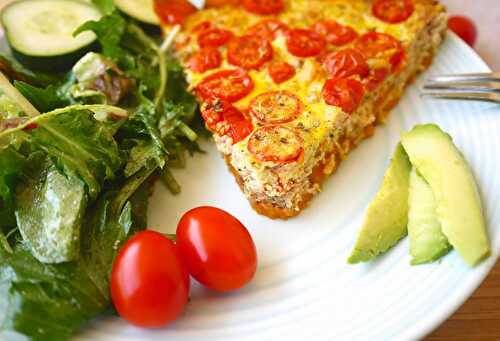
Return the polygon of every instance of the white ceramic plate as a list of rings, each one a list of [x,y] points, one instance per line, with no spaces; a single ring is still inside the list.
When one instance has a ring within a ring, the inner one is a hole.
[[[147,331],[137,329],[117,319],[109,318],[93,322],[78,335],[76,339],[109,340],[306,340],[408,340],[423,337],[446,319],[470,296],[487,274],[497,259],[500,247],[500,107],[490,104],[428,100],[420,98],[418,89],[426,76],[450,73],[490,71],[483,61],[469,48],[456,37],[450,34],[431,68],[412,85],[385,125],[378,128],[374,137],[364,142],[343,163],[338,171],[324,186],[324,190],[298,218],[287,221],[273,221],[258,215],[252,210],[212,144],[207,142],[204,147],[208,152],[189,161],[188,168],[177,173],[184,192],[174,198],[159,184],[151,201],[150,228],[173,233],[178,220],[185,211],[200,205],[212,205],[223,208],[238,217],[251,231],[258,249],[259,267],[255,280],[245,290],[229,295],[221,295],[207,291],[195,284],[186,313],[174,324],[165,330]],[[470,270],[454,251],[437,264],[414,267],[409,265],[408,244],[406,239],[387,254],[371,264],[354,266],[346,264],[346,259],[355,240],[365,209],[377,190],[401,131],[411,129],[416,123],[435,122],[452,135],[474,171],[482,193],[493,251],[493,255],[479,267]]]

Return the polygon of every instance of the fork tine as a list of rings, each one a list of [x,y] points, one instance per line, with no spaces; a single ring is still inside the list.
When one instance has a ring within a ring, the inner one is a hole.
[[[447,82],[466,82],[477,81],[496,82],[500,82],[500,72],[494,73],[482,73],[460,74],[454,74],[437,76],[429,78],[428,82],[438,83]]]
[[[483,81],[475,82],[470,81],[464,82],[431,82],[433,81],[425,83],[423,88],[430,90],[436,89],[449,90],[465,91],[474,92],[491,92],[500,91],[500,82],[497,83],[493,82],[481,82]]]
[[[500,103],[500,93],[482,92],[478,92],[456,91],[444,91],[430,90],[426,90],[421,93],[422,96],[431,97],[439,99],[471,100],[482,101],[497,103]]]

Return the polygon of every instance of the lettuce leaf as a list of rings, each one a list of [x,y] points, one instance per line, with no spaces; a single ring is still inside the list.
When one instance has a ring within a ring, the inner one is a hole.
[[[93,113],[87,110],[70,110],[69,112],[49,117],[47,119],[38,121],[38,128],[30,131],[31,141],[48,154],[56,166],[62,174],[70,174],[74,173],[81,177],[86,185],[91,198],[95,199],[101,190],[101,187],[105,180],[112,180],[122,164],[121,155],[113,135],[115,131],[114,126],[96,121]]]
[[[16,201],[17,205],[16,214],[18,228],[26,245],[38,260],[45,263],[61,263],[76,260],[80,254],[80,234],[83,216],[87,207],[88,198],[84,184],[75,174],[60,174],[50,159],[42,153],[35,153],[28,159],[28,166],[16,190]]]
[[[6,306],[5,310],[0,312],[1,328],[6,331],[24,336],[32,340],[66,340],[79,328],[97,315],[108,310],[110,302],[108,285],[113,261],[121,245],[132,235],[146,227],[144,214],[149,190],[148,179],[155,169],[151,168],[141,172],[123,184],[114,184],[121,190],[112,189],[101,196],[98,202],[89,209],[84,220],[82,246],[82,256],[78,261],[60,264],[45,264],[38,261],[23,243],[17,243],[12,251],[5,243],[0,243],[0,287],[6,288],[7,295],[0,297],[0,306]]]

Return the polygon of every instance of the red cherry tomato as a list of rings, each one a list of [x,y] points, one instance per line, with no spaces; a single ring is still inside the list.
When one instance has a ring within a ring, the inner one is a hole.
[[[218,291],[225,292],[238,289],[249,283],[254,276],[257,266],[257,257],[255,245],[249,233],[242,223],[233,216],[223,210],[212,207],[200,207],[189,211],[180,219],[177,229],[177,245],[184,261],[193,277],[205,286]]]
[[[258,23],[248,29],[248,34],[256,35],[268,39],[270,42],[277,38],[279,32],[285,32],[289,29],[284,23],[276,19],[264,19]]]
[[[257,159],[261,161],[283,164],[299,161],[303,156],[304,151],[303,146],[303,140],[296,129],[278,125],[266,125],[256,130],[251,136],[248,142],[247,147],[250,153]]]
[[[415,7],[412,0],[374,0],[372,7],[372,11],[374,16],[383,21],[389,23],[399,23],[404,21],[411,16],[415,9]]]
[[[190,58],[188,62],[188,67],[192,70],[199,73],[203,73],[209,70],[217,68],[221,65],[222,61],[222,56],[217,48],[206,47],[208,48],[203,48]]]
[[[359,106],[364,95],[364,86],[358,81],[353,79],[337,78],[326,80],[323,90],[323,98],[328,105],[337,106],[341,108],[345,112],[349,114],[355,111]]]
[[[168,24],[183,24],[186,18],[197,11],[196,7],[195,7],[190,3],[186,0],[154,0],[154,9],[157,14],[163,23]]]
[[[453,16],[449,18],[448,27],[470,46],[473,47],[475,44],[477,37],[477,30],[475,25],[470,18],[463,16]]]
[[[241,141],[253,132],[253,126],[250,120],[240,111],[230,103],[218,100],[214,100],[203,104],[201,108],[201,112],[208,129],[216,133],[221,136],[228,136],[232,139],[233,144]],[[222,122],[225,124],[218,124]]]
[[[145,231],[137,234],[125,243],[118,254],[113,265],[111,277],[110,291],[114,306],[122,318],[137,326],[152,328],[162,327],[177,318],[183,311],[187,303],[190,285],[189,273],[181,261],[178,251],[174,243],[159,233],[151,231]]]
[[[290,53],[298,57],[311,57],[316,56],[322,52],[326,45],[325,39],[322,35],[315,32],[315,31],[303,29],[296,29],[288,31],[287,43],[287,47]]]
[[[356,50],[349,48],[346,49],[338,50],[327,55],[323,63],[324,66],[330,76],[334,78],[346,78],[354,75],[358,75],[363,78],[369,74],[369,67],[365,60],[364,56]]]
[[[253,90],[254,84],[252,79],[246,71],[242,69],[235,69],[231,70],[221,70],[206,77],[197,85],[196,89],[199,95],[204,99],[219,99],[230,102],[235,102],[245,97]]]
[[[296,73],[296,71],[294,67],[288,63],[283,61],[278,61],[270,64],[268,70],[270,76],[276,84],[280,84],[294,77]]]
[[[316,32],[324,36],[327,42],[336,46],[344,45],[354,40],[357,36],[356,32],[352,27],[342,25],[332,20],[324,20],[318,22],[311,27]]]
[[[241,67],[248,70],[251,69],[257,69],[265,63],[273,58],[273,51],[272,46],[266,38],[255,35],[246,35],[231,41],[228,47],[228,62],[233,65]]]
[[[232,32],[227,30],[215,28],[211,28],[203,31],[198,35],[198,45],[203,48],[204,47],[219,47],[227,44],[234,36]]]
[[[255,14],[262,15],[275,15],[281,13],[285,8],[285,4],[283,0],[243,0],[243,7],[248,11]]]

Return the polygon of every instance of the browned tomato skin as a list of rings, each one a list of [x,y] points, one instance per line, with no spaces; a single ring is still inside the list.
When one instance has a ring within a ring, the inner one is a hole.
[[[297,118],[303,109],[303,104],[297,96],[285,90],[277,91],[264,93],[253,99],[250,103],[250,114],[261,123],[266,124],[279,124],[291,122]]]
[[[271,162],[281,164],[285,164],[294,162],[298,162],[303,159],[304,152],[302,139],[296,130],[279,125],[267,125],[253,132],[248,141],[247,148],[254,157],[259,160],[265,162]]]
[[[357,75],[360,77],[366,77],[369,73],[369,67],[363,55],[356,50],[348,48],[348,49],[339,50],[332,52],[326,56],[323,64],[330,77],[337,78],[345,78]]]
[[[247,30],[247,34],[252,34],[260,36],[265,38],[271,41],[275,40],[280,32],[285,33],[289,30],[287,26],[282,22],[276,19],[264,19],[252,26]]]
[[[276,15],[282,12],[285,8],[285,4],[284,0],[243,0],[242,3],[243,8],[249,12],[259,15]]]
[[[400,23],[405,21],[414,13],[415,7],[412,0],[375,0],[372,5],[372,11],[373,15],[382,21],[392,24]]]
[[[266,38],[255,35],[246,35],[231,41],[228,46],[228,62],[233,65],[243,68],[247,70],[256,69],[260,68],[263,64],[269,61],[273,58],[273,49],[271,44]]]
[[[195,7],[186,0],[154,0],[154,9],[156,13],[160,19],[164,24],[171,25],[177,24],[182,25],[188,16],[196,12],[197,11],[196,7]]]
[[[324,36],[327,42],[333,45],[337,46],[341,46],[349,43],[356,39],[358,35],[356,31],[352,27],[342,25],[332,20],[323,20],[316,23],[311,28],[316,32]]]
[[[308,57],[313,57],[319,55],[323,51],[326,46],[326,42],[325,38],[321,35],[312,30],[300,29],[294,29],[287,32],[287,42],[286,42],[288,50],[293,56],[305,58]]]
[[[295,76],[296,72],[295,68],[287,62],[282,61],[278,61],[270,64],[268,70],[269,75],[276,84],[280,84],[285,82],[289,80]]]
[[[210,100],[217,99],[230,102],[235,102],[245,97],[253,90],[254,86],[253,80],[245,70],[241,69],[230,69],[228,70],[222,70],[209,75],[202,80],[196,87],[197,94],[204,100]]]
[[[365,92],[364,88],[361,82],[353,79],[339,78],[328,79],[323,88],[323,97],[326,104],[340,107],[345,112],[349,114],[353,113],[360,105]]]
[[[210,28],[199,33],[198,38],[198,44],[201,48],[206,47],[220,47],[226,45],[234,36],[231,31],[217,28]]]
[[[220,136],[229,136],[232,140],[233,144],[242,141],[253,132],[253,126],[250,120],[239,110],[230,103],[225,101],[218,100],[206,101],[201,107],[201,113],[208,129]]]
[[[210,47],[208,47],[199,50],[196,54],[192,56],[188,62],[188,66],[193,72],[203,73],[209,70],[217,68],[221,65],[222,61],[222,56],[218,49]]]

